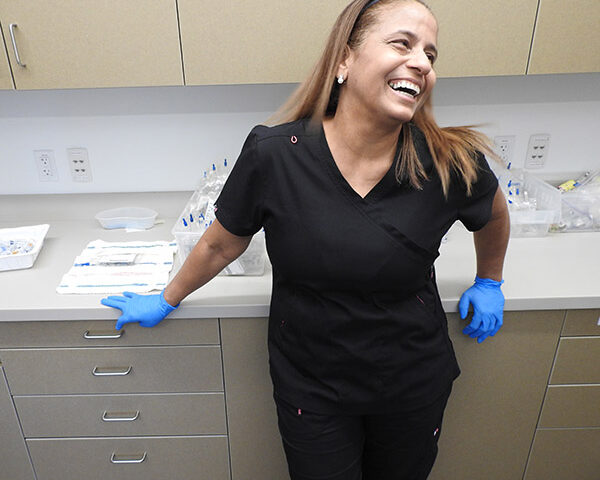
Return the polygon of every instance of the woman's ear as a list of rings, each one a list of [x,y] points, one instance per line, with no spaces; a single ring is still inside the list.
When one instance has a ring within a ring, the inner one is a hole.
[[[348,72],[353,61],[354,56],[353,52],[347,44],[345,47],[343,60],[338,67],[337,73],[337,77],[342,76],[345,80],[348,76]]]

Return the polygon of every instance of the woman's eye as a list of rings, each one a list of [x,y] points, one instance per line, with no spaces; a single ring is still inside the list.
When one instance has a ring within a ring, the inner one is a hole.
[[[403,50],[407,50],[406,51],[410,50],[410,45],[408,41],[409,40],[396,40],[392,42],[393,44]]]
[[[427,56],[431,64],[433,65],[436,59],[436,56],[432,54],[427,54]]]

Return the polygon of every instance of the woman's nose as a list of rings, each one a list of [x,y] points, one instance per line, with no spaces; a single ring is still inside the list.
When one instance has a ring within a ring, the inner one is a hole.
[[[430,72],[432,68],[431,62],[425,51],[416,49],[414,49],[410,57],[409,62],[409,67],[414,68],[420,71],[424,75]]]

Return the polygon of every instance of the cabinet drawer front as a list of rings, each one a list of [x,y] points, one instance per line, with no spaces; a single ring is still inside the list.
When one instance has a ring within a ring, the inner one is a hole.
[[[600,362],[597,361],[600,357],[600,338],[580,337],[582,338],[562,338],[559,343],[557,355],[550,382],[552,384],[579,384],[596,383],[600,384]]]
[[[561,336],[579,336],[584,335],[591,336],[595,335],[600,336],[600,327],[598,324],[600,320],[600,309],[590,309],[586,310],[569,310],[567,313]]]
[[[14,397],[15,403],[25,437],[101,437],[158,435],[165,436],[226,434],[224,394],[220,393],[199,393],[195,394],[114,395],[86,396],[75,395]]]
[[[29,322],[0,322],[0,348],[39,347],[119,346],[140,345],[215,345],[219,343],[218,321],[214,319],[168,319],[152,328],[145,328],[135,324],[127,324],[119,331],[115,330],[115,321],[100,320],[96,321],[51,321]]]
[[[189,347],[142,347],[124,348],[46,349],[30,350],[24,349],[0,350],[0,359],[4,366],[10,388],[13,395],[105,393],[150,393],[223,391],[223,385],[220,346],[191,346]]]
[[[525,480],[565,480],[569,479],[584,480],[597,480],[600,469],[600,457],[597,452],[600,444],[600,429],[577,429],[575,430],[537,430],[528,466],[526,471]]]
[[[588,386],[550,386],[545,399],[539,426],[544,428],[595,427],[600,427],[600,389],[600,385],[590,385]]]
[[[206,480],[229,480],[229,471],[227,447],[227,438],[223,437],[193,437],[102,439],[55,439],[31,440],[27,441],[38,480],[107,480],[189,479]]]

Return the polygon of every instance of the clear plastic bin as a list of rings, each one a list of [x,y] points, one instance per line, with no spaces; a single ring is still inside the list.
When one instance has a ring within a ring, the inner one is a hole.
[[[555,217],[555,212],[551,210],[525,210],[521,211],[510,211],[511,231],[511,237],[541,237],[546,236]]]
[[[265,242],[265,235],[263,230],[254,235],[246,251],[236,260],[226,267],[220,274],[227,275],[259,276],[264,274],[267,256]],[[199,197],[199,193],[195,192],[186,205],[173,227],[172,232],[176,240],[177,246],[177,255],[178,261],[182,264],[200,239],[204,232],[202,231],[194,231],[189,220],[190,210],[193,205],[197,204]],[[184,225],[183,219],[187,220]]]

